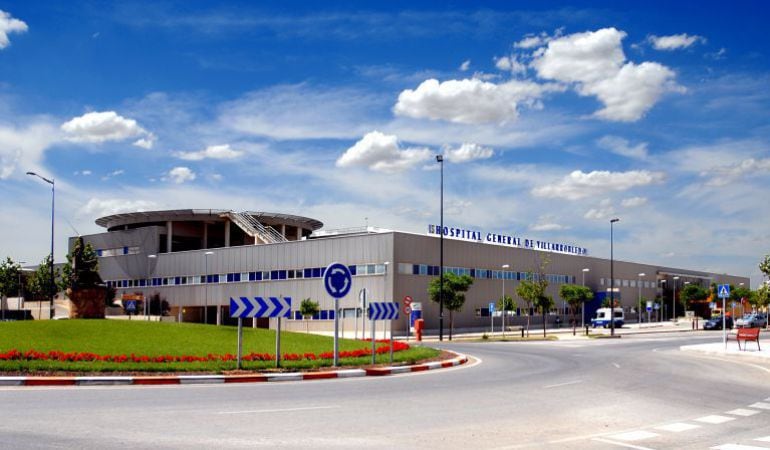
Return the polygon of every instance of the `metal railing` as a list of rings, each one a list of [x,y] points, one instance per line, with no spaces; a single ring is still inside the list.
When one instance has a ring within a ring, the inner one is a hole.
[[[231,211],[227,213],[228,218],[229,218],[245,232],[252,237],[257,237],[266,243],[275,243],[288,242],[287,238],[270,226],[265,226],[255,218],[248,214]]]

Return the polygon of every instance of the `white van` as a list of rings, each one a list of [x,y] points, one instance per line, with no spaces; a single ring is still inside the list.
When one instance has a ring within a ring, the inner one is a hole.
[[[601,308],[597,310],[595,317],[591,319],[591,324],[594,328],[598,327],[602,327],[606,328],[610,327],[610,308]],[[621,329],[624,324],[624,313],[622,308],[615,307],[614,310],[614,326]]]

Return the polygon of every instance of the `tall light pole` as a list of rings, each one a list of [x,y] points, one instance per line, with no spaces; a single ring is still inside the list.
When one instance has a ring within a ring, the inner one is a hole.
[[[209,283],[208,264],[208,257],[215,253],[211,251],[204,252],[205,266],[205,278],[206,284],[205,288],[204,313],[204,324],[208,324],[207,316],[208,310],[208,291],[209,291],[208,287]]]
[[[643,273],[639,273],[638,276],[638,288],[639,292],[638,299],[638,304],[637,308],[638,320],[639,325],[641,328],[641,310],[642,308],[641,303],[642,299],[641,294],[641,286],[642,288],[641,278],[645,276],[647,274]]]
[[[502,334],[503,340],[505,337],[505,322],[506,308],[505,285],[505,280],[506,274],[504,270],[502,272],[502,321],[501,319],[502,327]],[[510,264],[506,264],[502,265],[503,270],[510,268]]]
[[[440,281],[439,304],[440,311],[439,312],[439,340],[443,342],[443,289],[444,267],[443,257],[444,255],[444,237],[443,214],[443,190],[444,186],[443,179],[443,155],[436,155],[436,160],[440,165],[440,242]]]
[[[615,291],[614,282],[614,231],[613,227],[614,223],[619,222],[620,218],[614,218],[610,220],[611,230],[611,270],[610,303],[610,310],[611,332],[611,336],[614,336],[615,327],[614,310],[615,307],[614,302],[614,289]]]
[[[585,325],[585,301],[581,306],[581,327],[582,329]],[[582,286],[585,287],[585,274],[591,270],[588,268],[583,268],[582,271]]]
[[[151,260],[154,261],[157,257],[156,253],[148,255],[147,277],[146,283],[150,282],[149,278],[151,277],[152,273],[150,268]],[[149,321],[150,306],[149,304],[150,300],[145,295],[145,316],[147,321]],[[148,288],[151,284],[147,284]]]
[[[668,281],[665,279],[661,279],[660,282],[662,291],[661,296],[661,303],[660,308],[664,308],[664,301],[665,287],[665,283]],[[660,312],[661,314],[659,318],[659,322],[662,322],[663,315],[661,310]]]
[[[56,290],[54,268],[54,230],[55,220],[54,222],[55,214],[55,183],[54,179],[48,179],[39,175],[34,172],[29,171],[25,174],[37,177],[51,185],[52,194],[51,203],[51,237],[50,268],[50,290],[51,288],[50,297],[50,318],[53,319],[55,311],[54,302],[54,298],[56,294]]]
[[[677,282],[679,278],[679,276],[674,276],[673,279],[674,280],[673,285],[672,307],[672,314],[671,318],[673,322],[676,318],[675,312],[676,300],[676,294]]]

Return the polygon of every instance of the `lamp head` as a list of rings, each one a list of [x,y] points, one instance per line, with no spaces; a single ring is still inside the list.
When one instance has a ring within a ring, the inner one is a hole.
[[[618,218],[614,218],[610,220],[610,224],[611,223],[619,222],[621,220]]]
[[[443,155],[439,154],[440,155],[436,155],[436,161],[440,163],[443,163]]]
[[[590,269],[588,268],[584,268],[583,267],[582,272],[590,272]]]
[[[647,274],[643,273],[639,273],[638,275],[639,277],[643,277]]]

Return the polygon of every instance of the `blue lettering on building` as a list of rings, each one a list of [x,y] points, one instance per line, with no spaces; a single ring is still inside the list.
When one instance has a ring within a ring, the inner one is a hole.
[[[563,243],[534,240],[517,236],[492,233],[485,234],[478,230],[450,227],[445,226],[442,233],[441,225],[428,225],[428,234],[433,235],[443,235],[448,237],[471,241],[483,242],[510,246],[515,247],[521,247],[535,250],[546,251],[577,255],[587,255],[589,251],[585,248]]]

